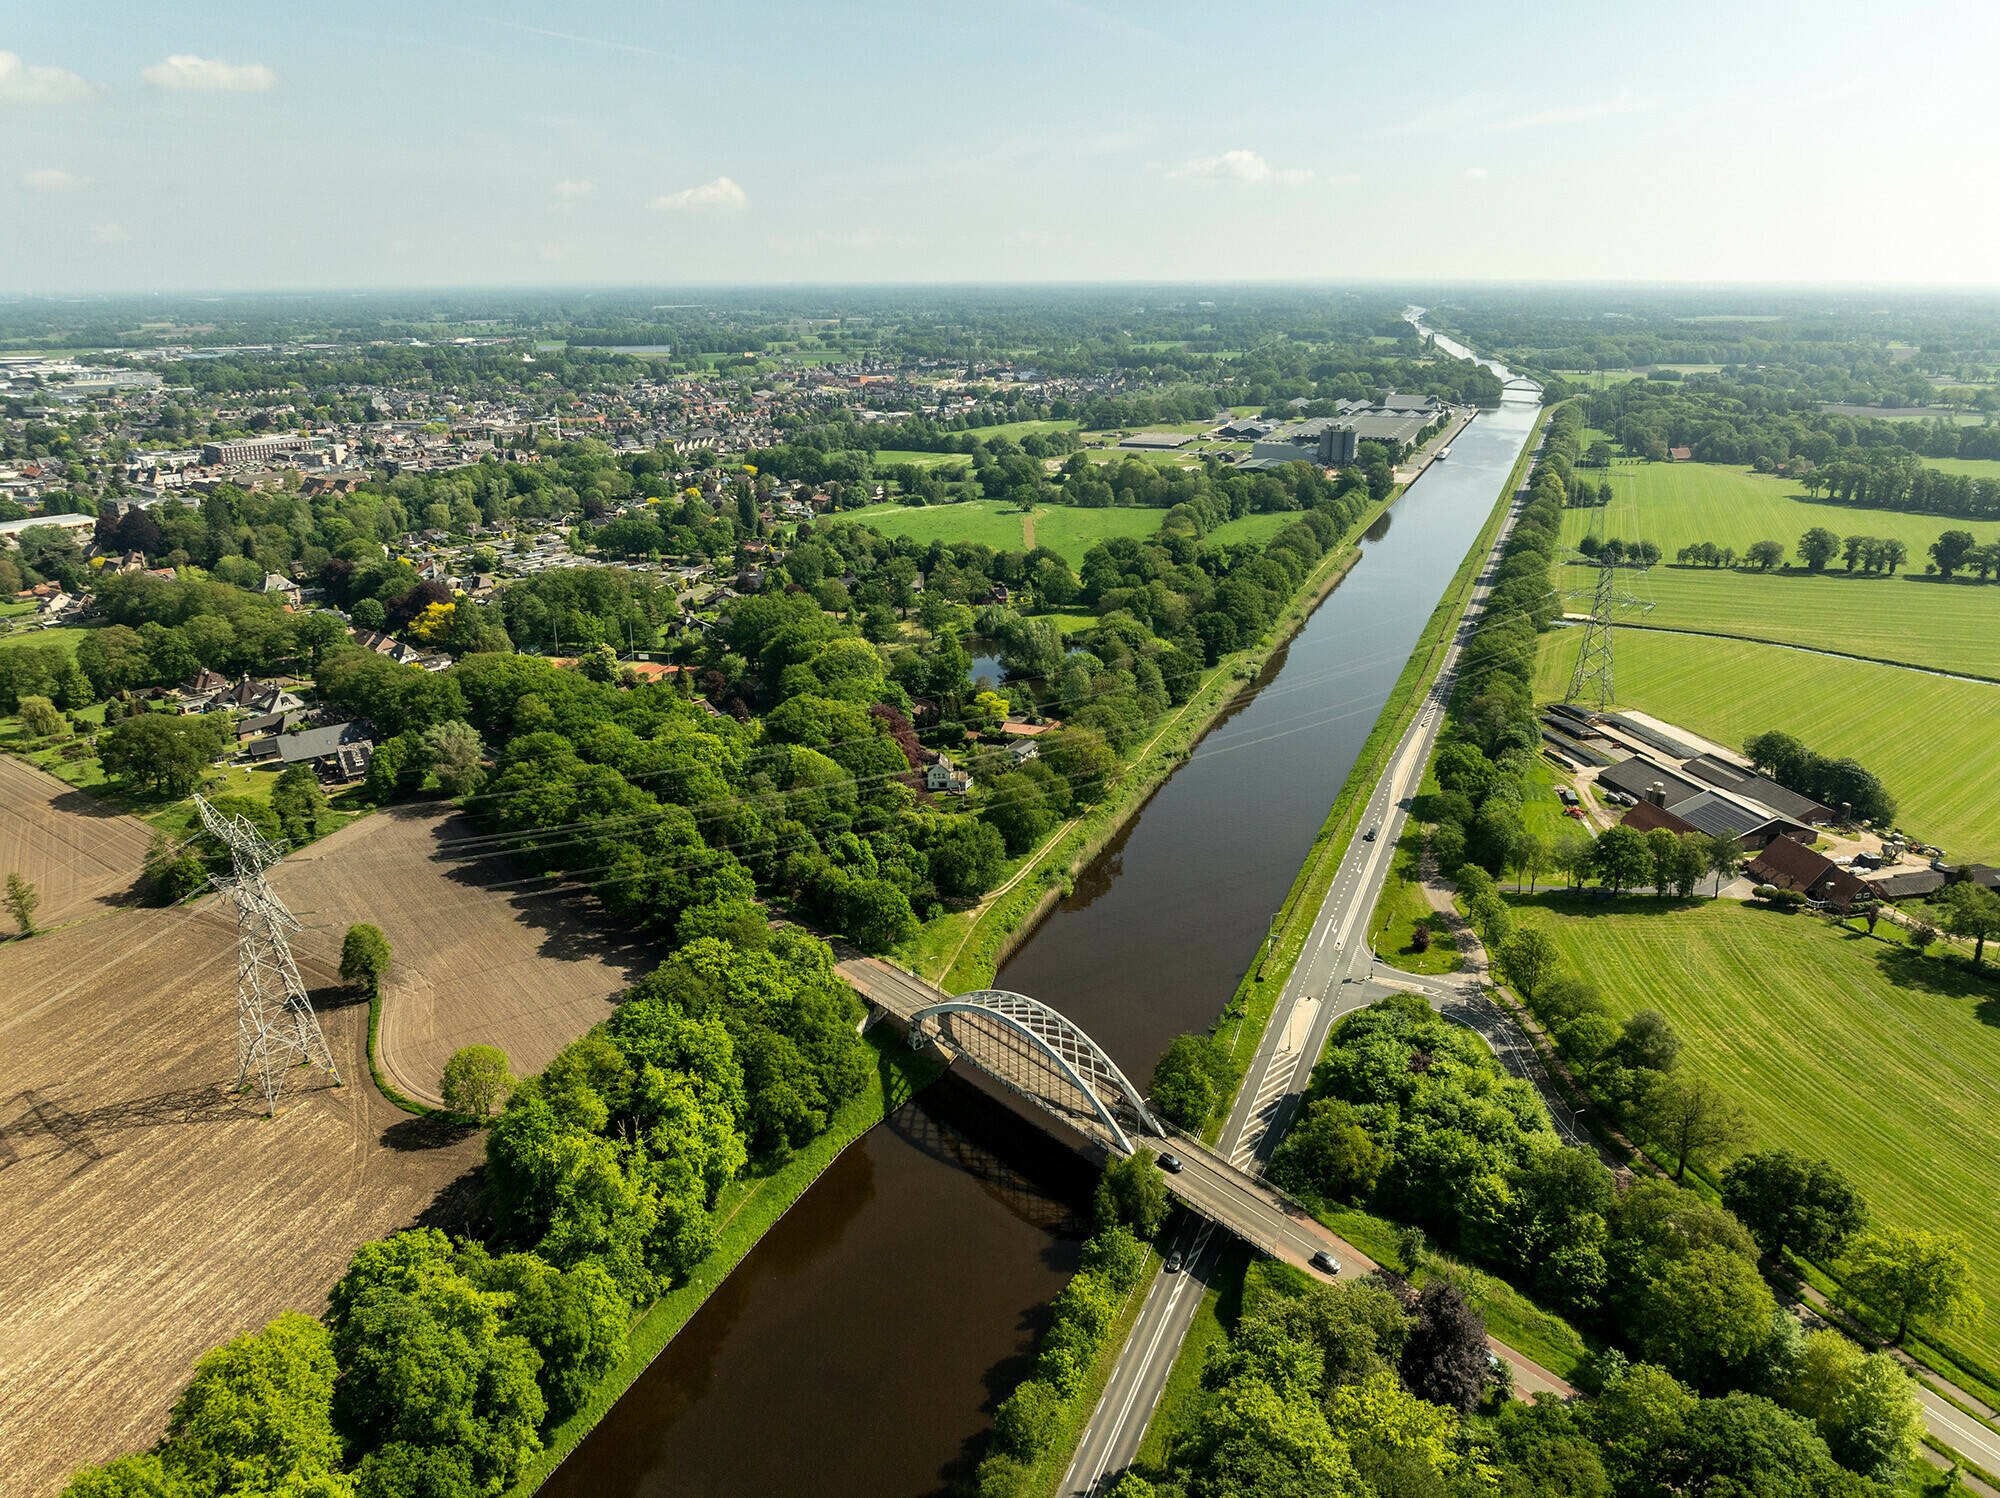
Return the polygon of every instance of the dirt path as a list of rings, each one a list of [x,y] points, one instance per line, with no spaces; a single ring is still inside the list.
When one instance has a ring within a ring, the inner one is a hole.
[[[1024,551],[1033,551],[1036,547],[1035,524],[1035,517],[1031,510],[1022,515],[1022,524]]]

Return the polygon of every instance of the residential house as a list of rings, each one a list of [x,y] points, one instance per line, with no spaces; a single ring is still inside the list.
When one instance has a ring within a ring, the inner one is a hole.
[[[303,764],[312,766],[322,781],[341,785],[362,778],[367,772],[374,748],[372,728],[365,722],[353,721],[279,735],[251,744],[248,753],[253,760],[275,759],[287,767]]]
[[[938,750],[925,768],[925,788],[932,793],[942,792],[954,795],[966,795],[974,782],[970,773],[956,766],[946,753]]]
[[[1780,836],[1772,840],[1746,867],[1746,873],[1758,883],[1801,892],[1809,899],[1843,910],[1871,896],[1868,884],[1803,843]]]

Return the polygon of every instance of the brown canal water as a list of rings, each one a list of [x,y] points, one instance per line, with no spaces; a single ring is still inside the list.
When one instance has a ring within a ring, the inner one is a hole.
[[[1093,1176],[1087,1166],[996,1097],[953,1073],[852,1146],[772,1229],[541,1491],[558,1498],[930,1498],[972,1477],[997,1403],[1025,1373],[1050,1300],[1075,1269]],[[1077,880],[1075,889],[1002,969],[996,985],[1036,995],[1076,1020],[1142,1085],[1173,1035],[1210,1024],[1248,966],[1443,589],[1484,523],[1532,425],[1536,404],[1524,396],[1483,414],[1367,534],[1361,560],[1140,813]]]

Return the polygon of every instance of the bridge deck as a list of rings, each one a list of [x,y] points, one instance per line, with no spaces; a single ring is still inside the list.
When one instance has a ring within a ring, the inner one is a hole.
[[[1183,1167],[1164,1176],[1169,1191],[1192,1211],[1226,1229],[1270,1255],[1304,1268],[1314,1253],[1325,1250],[1333,1254],[1346,1273],[1362,1273],[1377,1267],[1262,1179],[1235,1166],[1199,1141],[1177,1134],[1171,1137],[1134,1133],[1135,1146],[1176,1156]],[[906,1022],[921,1010],[951,997],[921,979],[880,959],[856,956],[839,961],[836,972],[872,1004]],[[1035,1100],[1075,1127],[1078,1121],[1039,1097]]]

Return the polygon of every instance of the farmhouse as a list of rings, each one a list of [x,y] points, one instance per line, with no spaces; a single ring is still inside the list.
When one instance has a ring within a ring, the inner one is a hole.
[[[252,743],[247,751],[252,760],[276,760],[288,767],[303,764],[312,766],[321,780],[340,785],[365,777],[373,756],[372,727],[362,722],[349,722],[278,735]]]
[[[1774,840],[1747,865],[1746,872],[1759,883],[1802,892],[1809,899],[1826,903],[1842,910],[1869,896],[1869,887],[1862,880],[1804,844],[1782,837]]]
[[[1599,791],[1610,790],[1670,813],[1688,828],[1715,836],[1731,836],[1747,849],[1759,849],[1780,837],[1811,842],[1812,825],[1748,795],[1707,783],[1646,756],[1632,755],[1603,769],[1598,776]]]

